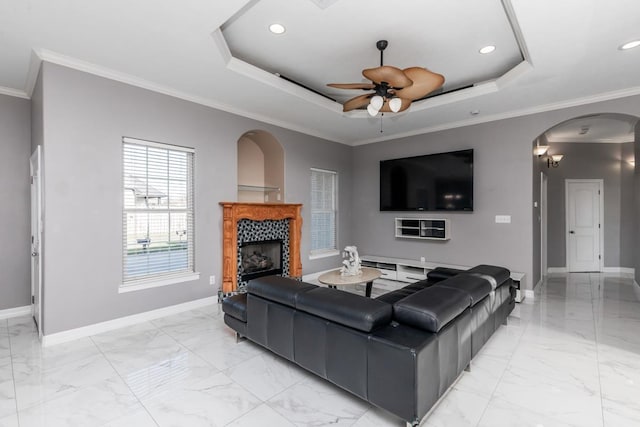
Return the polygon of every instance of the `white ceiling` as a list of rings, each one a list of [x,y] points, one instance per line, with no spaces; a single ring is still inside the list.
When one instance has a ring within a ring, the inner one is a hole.
[[[3,0],[0,4],[0,92],[29,97],[38,60],[42,59],[101,75],[343,143],[360,144],[603,99],[640,93],[640,48],[627,51],[617,49],[624,42],[640,38],[640,0],[459,0],[455,1],[409,0],[398,2],[375,0],[268,0],[184,1],[154,0]],[[379,57],[374,43],[379,39],[389,40],[384,63],[402,67],[420,65],[445,75],[448,85],[479,83],[473,87],[417,102],[406,112],[384,117],[384,133],[380,135],[380,122],[359,111],[343,114],[340,105],[272,75],[281,68],[306,84],[321,87],[324,83],[361,81],[360,69],[378,66]],[[287,26],[287,32],[279,37],[268,33],[267,24],[273,19]],[[488,43],[498,46],[493,54],[479,55],[477,50]],[[231,54],[231,52],[265,68],[258,68]],[[518,44],[526,61],[518,63]],[[254,46],[253,53],[242,52],[242,46]],[[226,23],[224,33],[219,28]]]

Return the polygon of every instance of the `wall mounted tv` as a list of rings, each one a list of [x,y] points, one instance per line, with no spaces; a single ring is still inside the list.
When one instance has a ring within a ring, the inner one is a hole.
[[[388,160],[380,161],[380,211],[473,211],[473,149],[459,151]]]

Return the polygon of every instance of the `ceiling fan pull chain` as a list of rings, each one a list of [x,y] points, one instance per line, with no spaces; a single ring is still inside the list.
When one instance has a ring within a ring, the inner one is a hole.
[[[380,120],[380,133],[383,133],[383,119],[384,113],[381,113]]]

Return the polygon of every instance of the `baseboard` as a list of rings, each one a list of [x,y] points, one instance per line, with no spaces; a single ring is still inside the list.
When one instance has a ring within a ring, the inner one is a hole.
[[[617,267],[604,267],[603,270],[604,273],[613,273],[628,274],[635,275],[635,268]]]
[[[218,304],[217,296],[212,296],[171,306],[149,311],[119,318],[82,327],[52,334],[42,336],[42,346],[47,347],[106,332],[166,316],[210,305]]]
[[[5,319],[22,316],[31,314],[32,310],[31,306],[25,306],[21,307],[17,307],[8,309],[0,310],[0,320]]]
[[[604,267],[602,272],[607,273],[635,274],[635,268],[619,267]],[[547,270],[549,274],[558,273],[568,273],[568,269],[565,267],[549,267]]]

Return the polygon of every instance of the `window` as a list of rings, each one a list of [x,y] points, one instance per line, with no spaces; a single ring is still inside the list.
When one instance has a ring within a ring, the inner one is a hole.
[[[144,283],[154,282],[153,286],[197,279],[185,276],[194,276],[194,226],[193,149],[133,139],[124,137],[123,145],[123,287],[135,286]]]
[[[333,255],[339,253],[337,249],[337,172],[317,169],[311,168],[311,258]]]

